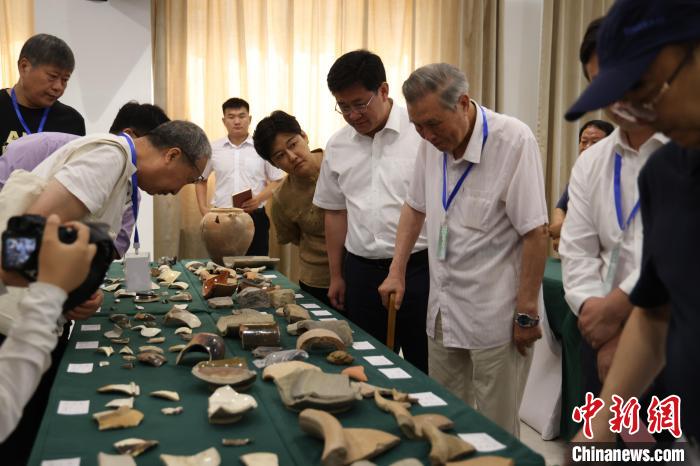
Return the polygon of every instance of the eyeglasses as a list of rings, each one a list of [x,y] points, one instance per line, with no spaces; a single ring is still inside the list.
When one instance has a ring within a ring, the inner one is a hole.
[[[351,114],[352,112],[356,112],[361,114],[365,113],[373,98],[376,94],[375,92],[365,104],[360,104],[348,105],[336,103],[335,107],[335,111],[341,114],[346,116]]]
[[[199,173],[200,173],[197,177],[193,179],[190,183],[197,183],[201,182],[206,181],[206,178],[203,176],[195,162],[195,161],[190,154],[184,151],[182,151],[182,153],[191,166],[194,167],[198,174]]]
[[[638,102],[633,102],[624,100],[616,102],[610,107],[610,111],[617,116],[627,121],[634,123],[652,123],[659,117],[655,108],[667,92],[673,82],[685,65],[690,62],[694,52],[695,46],[690,46],[684,56],[670,76],[652,96]]]

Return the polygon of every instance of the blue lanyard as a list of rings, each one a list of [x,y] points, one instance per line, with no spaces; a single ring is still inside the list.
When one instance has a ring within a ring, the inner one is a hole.
[[[474,165],[473,163],[469,163],[469,164],[448,197],[447,194],[447,154],[443,151],[443,175],[442,204],[446,213],[457,193],[470,172]],[[482,113],[482,146],[481,150],[482,154],[488,137],[488,124],[483,107],[479,106]]]
[[[138,252],[140,245],[137,223],[138,211],[138,182],[136,173],[135,171],[131,178],[132,184],[132,191],[131,195],[132,201],[132,209],[134,217],[134,249]],[[136,152],[134,144],[131,138],[126,134],[122,132],[120,136],[124,137],[128,143],[131,153],[132,164],[136,167],[137,163]]]
[[[628,217],[626,222],[623,222],[622,204],[621,195],[621,174],[622,158],[619,153],[615,153],[614,176],[614,196],[618,225],[623,232],[627,229],[639,210],[640,206],[640,202],[638,199],[633,207]]]
[[[26,133],[27,134],[32,134],[25,121],[21,113],[17,100],[16,93],[13,87],[11,90],[11,99],[14,110],[18,118]],[[44,111],[37,130],[37,133],[41,133],[44,127],[51,107],[45,107]]]

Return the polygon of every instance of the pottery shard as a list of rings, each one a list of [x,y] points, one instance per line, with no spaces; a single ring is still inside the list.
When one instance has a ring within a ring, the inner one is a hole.
[[[137,359],[141,362],[155,367],[159,367],[167,362],[167,358],[162,354],[157,352],[151,351],[145,351],[138,354]]]
[[[186,310],[181,309],[174,307],[168,311],[164,317],[164,325],[176,326],[180,326],[185,325],[191,328],[197,328],[201,326],[201,322],[199,318],[194,314]]]
[[[265,452],[257,452],[253,453],[250,453],[240,456],[240,461],[246,466],[278,466],[279,464],[277,455],[273,453]]]
[[[188,292],[179,292],[181,293],[176,293],[176,294],[169,297],[168,300],[172,302],[188,302],[192,301],[192,295]]]
[[[112,446],[121,454],[126,454],[135,457],[149,449],[158,445],[158,440],[147,440],[136,438],[128,438],[117,442]]]
[[[331,412],[341,412],[349,409],[356,400],[361,399],[360,395],[351,384],[347,376],[339,374],[329,374],[312,370],[295,371],[286,376],[274,380],[281,398],[286,407],[293,410],[301,410],[307,408],[314,408],[321,409]]]
[[[216,390],[209,398],[208,414],[209,422],[215,424],[224,424],[236,422],[242,417],[244,413],[252,409],[257,408],[257,402],[252,396],[238,393],[228,385],[224,385]]]
[[[242,309],[239,311],[233,311],[237,313],[227,316],[223,316],[219,318],[216,325],[220,333],[224,336],[230,334],[234,336],[239,336],[240,325],[245,324],[261,324],[274,323],[275,321],[272,315],[252,309]]]
[[[356,366],[352,366],[345,369],[340,373],[346,375],[349,377],[360,382],[367,382],[368,380],[363,366],[358,365]]]
[[[514,461],[510,458],[500,457],[498,456],[488,455],[472,459],[453,462],[447,462],[445,466],[514,466]]]
[[[288,289],[277,289],[269,292],[270,302],[272,307],[276,308],[281,307],[287,304],[294,304],[296,303],[294,290]]]
[[[116,454],[118,455],[103,453],[105,452],[98,452],[98,466],[136,466],[136,463],[130,455],[126,454]]]
[[[307,370],[313,370],[321,372],[320,368],[312,364],[301,361],[288,361],[268,366],[263,371],[263,380],[275,380],[296,371]]]
[[[236,296],[237,306],[245,308],[266,308],[271,307],[270,297],[267,291],[253,287],[242,289]]]
[[[292,335],[301,335],[307,331],[320,328],[332,331],[338,335],[348,347],[352,345],[353,341],[352,331],[347,321],[343,320],[325,321],[303,320],[288,326],[287,329],[288,333]]]
[[[295,304],[286,304],[283,308],[283,314],[286,319],[288,323],[294,323],[299,321],[308,320],[311,318],[309,312],[303,307],[299,305]]]
[[[343,428],[339,421],[332,415],[323,411],[312,409],[306,409],[299,414],[299,421],[301,429],[311,435],[324,440],[324,447],[321,457],[321,461],[324,466],[337,466],[348,465],[364,459],[368,459],[378,455],[396,446],[401,441],[398,437],[380,430],[359,428]]]
[[[178,393],[174,391],[162,390],[157,390],[159,391],[154,391],[149,394],[151,396],[168,400],[173,401],[180,401],[180,397]]]
[[[181,414],[184,410],[182,406],[178,406],[176,407],[170,407],[162,408],[161,411],[164,415],[176,415]]]
[[[160,457],[161,462],[166,466],[199,466],[203,465],[210,466],[219,466],[221,463],[221,458],[217,450],[213,447],[190,456],[181,456],[165,454],[161,454]]]
[[[345,350],[346,346],[340,337],[333,331],[319,328],[306,332],[297,339],[296,348],[305,350],[309,352],[314,349],[325,350],[331,348],[335,350]]]
[[[128,384],[113,384],[102,386],[96,390],[100,393],[122,393],[127,395],[136,396],[140,395],[140,388],[135,382],[131,382]]]
[[[233,299],[229,296],[225,297],[211,298],[207,300],[207,303],[210,308],[215,309],[226,308],[234,306]]]
[[[334,351],[329,354],[326,358],[326,360],[333,364],[340,365],[349,365],[354,361],[354,357],[345,351],[337,350],[339,351]]]
[[[100,412],[93,414],[93,418],[98,422],[98,428],[100,431],[114,429],[134,427],[139,425],[144,416],[143,413],[137,410],[123,405],[115,410],[111,410]]]
[[[470,444],[466,442],[456,435],[452,435],[441,432],[438,428],[433,425],[426,423],[422,428],[422,436],[430,442],[431,448],[429,455],[431,465],[443,465],[449,461],[474,452],[475,448]]]

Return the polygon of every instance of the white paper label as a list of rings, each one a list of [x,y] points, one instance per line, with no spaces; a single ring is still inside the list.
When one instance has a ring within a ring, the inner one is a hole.
[[[318,304],[312,303],[303,303],[305,304],[301,304],[301,306],[307,309],[320,309],[320,307]]]
[[[46,460],[42,461],[40,466],[79,466],[80,464],[81,458],[76,458],[59,459],[51,460]]]
[[[471,433],[467,434],[458,434],[458,436],[467,442],[473,445],[478,452],[492,452],[506,448],[504,444],[502,444],[486,433]]]
[[[412,376],[401,368],[385,368],[383,369],[379,369],[387,378],[392,379],[408,379]]]
[[[296,293],[295,296],[295,298],[300,299],[304,298],[304,295],[299,293]]]
[[[76,342],[75,349],[97,349],[99,345],[98,341],[79,341],[81,342]]]
[[[372,365],[375,366],[382,366],[393,365],[393,364],[389,359],[384,356],[365,356],[364,359]]]
[[[369,342],[367,341],[357,341],[359,342],[354,342],[352,345],[353,349],[358,350],[371,350],[376,348]]]
[[[410,394],[411,397],[417,399],[419,404],[423,407],[442,406],[448,405],[445,401],[436,395],[432,392],[422,392],[418,393],[414,393]]]
[[[311,313],[312,314],[316,316],[330,316],[332,315],[330,311],[324,310],[312,310]]]
[[[93,372],[93,363],[69,363],[67,370],[68,373],[72,373],[85,374]]]
[[[100,331],[101,325],[99,324],[82,324],[81,327],[81,331],[85,332],[94,331]]]
[[[263,274],[264,279],[265,278],[272,279],[277,278],[277,275],[273,274]]]
[[[58,406],[57,413],[63,415],[79,415],[86,414],[89,412],[90,400],[73,401],[61,400]]]

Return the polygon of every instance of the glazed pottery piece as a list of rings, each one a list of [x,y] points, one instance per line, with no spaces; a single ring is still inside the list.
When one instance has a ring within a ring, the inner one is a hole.
[[[130,323],[129,316],[128,316],[124,314],[112,314],[109,318],[111,322],[112,322],[118,325],[119,327],[124,328],[130,328]]]
[[[152,351],[145,351],[141,352],[137,355],[137,359],[142,363],[150,365],[154,367],[159,367],[166,363],[167,359],[164,354]]]
[[[113,410],[104,411],[93,414],[93,418],[98,422],[98,428],[100,431],[114,429],[134,427],[139,425],[144,416],[143,413],[137,410],[126,406],[123,406]]]
[[[339,336],[347,347],[352,346],[353,340],[352,331],[347,321],[343,320],[325,321],[303,320],[287,326],[287,332],[291,335],[301,335],[309,330],[318,329],[324,329],[332,331]]]
[[[238,292],[235,298],[237,305],[242,308],[267,308],[271,307],[270,298],[267,291],[256,287],[248,287]]]
[[[190,327],[186,327],[182,326],[184,327],[178,327],[174,332],[174,334],[192,334],[192,330]]]
[[[197,270],[201,268],[205,268],[206,264],[202,262],[198,261],[191,261],[185,264],[185,268],[189,271],[194,273]]]
[[[147,450],[158,445],[158,440],[146,440],[138,438],[128,438],[117,442],[113,446],[120,454],[124,455],[124,454],[136,457]]]
[[[334,332],[330,330],[317,328],[304,333],[297,339],[296,346],[297,349],[302,349],[308,352],[312,350],[345,350],[346,346],[340,337]]]
[[[147,343],[152,344],[159,344],[164,342],[165,341],[165,337],[161,336],[159,337],[153,337],[148,339],[147,342]]]
[[[169,297],[169,301],[174,302],[189,302],[193,300],[191,293],[187,292],[181,292],[176,294]]]
[[[112,330],[108,331],[104,333],[105,338],[112,339],[120,338],[122,336],[123,330],[119,325],[114,325]]]
[[[279,363],[290,361],[308,359],[310,354],[303,350],[292,349],[288,350],[284,350],[271,353],[266,356],[262,359],[257,359],[252,362],[257,368],[262,369],[272,365],[275,365]]]
[[[312,364],[301,361],[287,361],[267,366],[263,371],[263,380],[275,380],[297,371],[306,370],[313,370],[321,372],[319,367]]]
[[[283,308],[283,313],[288,323],[293,323],[305,320],[310,320],[311,318],[308,310],[301,306],[296,304],[286,304]]]
[[[321,461],[324,466],[339,466],[348,465],[361,460],[371,458],[391,449],[400,442],[399,438],[391,434],[375,429],[352,428],[344,429],[338,420],[330,414],[323,411],[312,409],[306,409],[299,414],[299,423],[302,430],[307,433],[324,441],[324,447],[321,457]]]
[[[270,323],[256,324],[245,323],[239,326],[239,334],[243,349],[250,350],[260,346],[277,346],[281,344],[280,333],[278,324],[275,322]]]
[[[283,306],[287,304],[296,304],[295,294],[294,290],[288,289],[280,289],[278,290],[273,290],[269,292],[270,301],[271,307],[277,308]]]
[[[249,388],[254,382],[257,376],[256,372],[248,369],[244,358],[231,358],[212,361],[202,361],[196,364],[192,369],[192,373],[195,377],[208,383],[214,388],[224,385],[229,385],[238,391],[243,391]]]
[[[115,299],[128,298],[135,298],[136,294],[136,292],[130,291],[128,291],[124,289],[119,289],[114,293],[114,297]]]
[[[250,352],[254,358],[264,358],[268,355],[272,353],[278,352],[284,349],[280,346],[259,346]]]
[[[189,352],[201,352],[205,353],[209,356],[208,361],[214,360],[223,359],[225,355],[225,347],[223,338],[215,334],[202,332],[195,334],[184,349],[179,353],[176,360],[176,364],[180,364],[185,354]]]
[[[237,256],[245,254],[251,244],[255,230],[252,218],[244,210],[237,208],[213,208],[203,217],[200,226],[200,231],[208,253],[214,262],[223,264],[223,256]]]
[[[252,396],[238,393],[228,385],[224,385],[216,390],[209,398],[208,414],[209,422],[213,424],[226,424],[235,422],[241,419],[244,413],[252,409],[257,408],[257,403]]]
[[[154,337],[160,333],[161,333],[161,329],[160,328],[150,327],[151,328],[148,327],[141,329],[140,334],[144,337],[149,338]]]
[[[167,265],[161,265],[158,269],[160,272],[157,278],[157,281],[162,283],[169,284],[167,285],[174,283],[181,274],[181,272],[173,270]]]
[[[221,458],[217,450],[213,447],[191,456],[182,456],[163,454],[160,455],[160,459],[165,466],[219,466],[221,463]]]
[[[189,288],[189,284],[185,282],[179,281],[178,282],[174,282],[168,285],[168,288],[171,289],[186,290]]]
[[[121,393],[132,396],[138,396],[140,393],[140,388],[135,382],[131,382],[128,384],[113,384],[102,386],[96,390],[100,393]]]
[[[204,281],[202,289],[202,294],[205,299],[217,297],[221,297],[232,296],[235,292],[238,284],[236,278],[231,278],[228,271],[223,271],[222,273],[209,277]]]
[[[134,315],[134,319],[141,321],[156,321],[156,317],[149,313],[139,312]]]
[[[188,311],[173,307],[164,315],[164,325],[175,326],[181,326],[185,325],[191,328],[197,328],[201,326],[201,321],[196,315]]]
[[[217,321],[217,328],[223,336],[231,335],[237,337],[239,336],[240,324],[256,324],[275,323],[274,317],[272,315],[252,309],[240,309],[242,310],[236,311],[231,315],[220,317]]]

